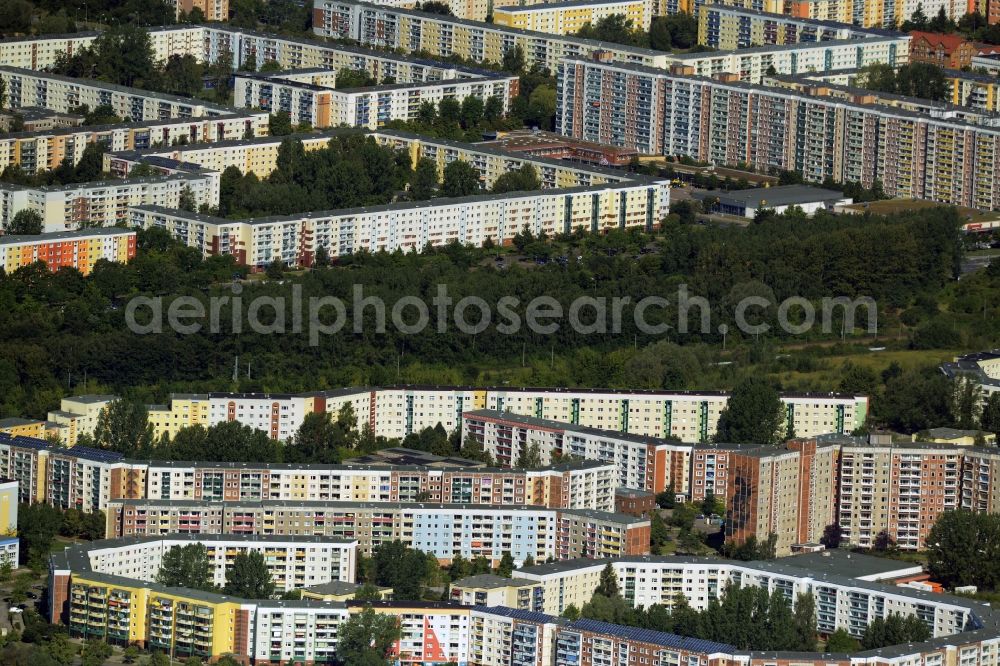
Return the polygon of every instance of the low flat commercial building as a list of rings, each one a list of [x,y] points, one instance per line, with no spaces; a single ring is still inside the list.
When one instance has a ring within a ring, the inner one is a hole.
[[[920,441],[961,446],[995,446],[997,441],[996,434],[980,430],[969,430],[941,427],[943,428],[932,428],[923,432],[920,436],[913,434],[913,441]]]
[[[364,585],[360,583],[341,581],[331,581],[331,582],[305,587],[300,590],[301,599],[307,600],[348,602],[353,600],[358,592]],[[393,588],[376,586],[382,599],[387,600],[391,599]]]
[[[758,212],[771,211],[776,214],[783,214],[794,208],[800,210],[810,217],[819,211],[832,211],[837,206],[853,204],[853,199],[838,191],[802,185],[788,185],[765,188],[754,188],[743,190],[731,190],[719,193],[715,197],[718,201],[710,208],[713,212],[753,219]]]
[[[536,130],[514,130],[502,132],[495,140],[484,141],[481,145],[510,153],[580,162],[602,166],[624,167],[629,165],[632,160],[638,157],[638,150],[575,139],[551,132]]]
[[[541,587],[537,582],[525,579],[513,579],[491,574],[479,574],[451,582],[450,591],[450,600],[465,605],[488,606],[502,606],[510,608],[541,612]]]
[[[85,276],[90,273],[97,261],[102,259],[125,264],[136,255],[136,231],[117,228],[95,228],[28,236],[0,236],[0,268],[9,274],[41,260],[52,272],[64,267],[76,268]]]

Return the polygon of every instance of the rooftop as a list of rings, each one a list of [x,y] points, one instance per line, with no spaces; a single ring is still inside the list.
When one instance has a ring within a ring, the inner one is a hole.
[[[520,578],[509,578],[491,574],[480,574],[463,578],[453,582],[452,587],[474,588],[485,589],[495,589],[513,586],[518,587],[537,584],[531,580]]]
[[[891,579],[920,572],[923,568],[917,563],[874,556],[838,549],[833,549],[792,555],[781,559],[781,563],[812,571],[820,571],[831,574],[863,580],[872,580]]]
[[[798,204],[812,203],[820,201],[839,201],[846,198],[842,192],[805,185],[784,185],[764,188],[755,188],[718,193],[719,200],[724,203],[737,203],[744,204],[749,207],[774,206],[784,206]]]

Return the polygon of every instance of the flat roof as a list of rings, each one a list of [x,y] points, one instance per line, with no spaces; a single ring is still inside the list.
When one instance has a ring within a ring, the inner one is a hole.
[[[753,188],[741,190],[732,190],[716,194],[722,203],[740,203],[755,207],[763,205],[778,206],[821,201],[841,200],[846,198],[843,192],[805,185],[780,185],[763,188]]]
[[[924,569],[916,563],[852,552],[841,549],[830,549],[821,551],[797,554],[782,558],[780,563],[812,571],[820,571],[836,575],[870,581],[895,578],[920,572]]]
[[[132,229],[126,229],[114,227],[95,227],[82,229],[44,233],[36,235],[10,235],[0,236],[0,245],[12,245],[24,243],[44,243],[65,240],[77,240],[83,238],[109,236],[135,235],[136,231]]]
[[[465,577],[451,583],[452,587],[478,588],[481,589],[495,589],[512,586],[516,587],[520,587],[537,584],[536,581],[522,578],[512,578],[504,577],[492,574],[479,574]]]

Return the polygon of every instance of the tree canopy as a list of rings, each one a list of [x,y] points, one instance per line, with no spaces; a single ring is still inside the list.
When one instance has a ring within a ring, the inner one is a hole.
[[[173,546],[165,552],[162,558],[160,568],[156,576],[156,583],[171,587],[181,587],[200,590],[211,591],[216,590],[213,581],[212,566],[208,558],[206,547],[198,542],[192,544]]]

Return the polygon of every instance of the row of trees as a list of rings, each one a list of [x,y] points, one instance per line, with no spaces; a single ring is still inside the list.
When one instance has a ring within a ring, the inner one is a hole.
[[[599,583],[590,601],[577,611],[572,605],[563,615],[571,618],[580,617],[644,628],[730,644],[741,650],[776,650],[815,651],[817,642],[815,601],[811,595],[798,595],[793,606],[780,590],[770,593],[766,588],[729,585],[722,593],[720,598],[711,600],[704,611],[691,608],[684,594],[678,594],[670,608],[656,603],[644,609],[634,607],[622,597],[614,570],[609,564],[602,572]]]
[[[622,312],[620,333],[578,333],[566,325],[543,337],[524,328],[508,336],[490,327],[474,336],[450,329],[405,336],[390,326],[381,334],[368,328],[358,337],[348,329],[309,345],[308,335],[267,335],[244,330],[239,336],[169,333],[135,336],[124,324],[124,305],[135,295],[167,296],[189,294],[205,301],[212,296],[232,296],[231,277],[247,272],[227,256],[203,259],[197,249],[182,246],[158,228],[139,233],[137,257],[127,265],[99,261],[87,278],[70,269],[51,272],[37,264],[0,277],[0,302],[9,316],[0,321],[0,408],[4,415],[43,417],[69,392],[126,392],[142,403],[162,403],[170,392],[225,390],[295,392],[331,387],[411,383],[493,383],[687,389],[732,388],[744,374],[787,376],[826,368],[841,373],[824,355],[802,350],[778,360],[776,342],[788,338],[776,324],[776,306],[757,310],[772,329],[758,338],[740,333],[734,323],[734,308],[744,296],[761,294],[772,304],[794,295],[817,301],[830,294],[875,297],[882,329],[900,313],[916,312],[915,338],[921,344],[957,343],[954,337],[934,338],[941,315],[922,305],[944,297],[958,344],[984,349],[999,343],[1000,311],[991,295],[1000,284],[1000,275],[974,274],[949,287],[961,251],[956,242],[959,218],[953,209],[941,208],[892,216],[815,217],[807,226],[778,218],[740,230],[671,224],[654,233],[615,230],[605,234],[572,233],[532,242],[573,258],[565,263],[529,267],[514,261],[501,274],[494,266],[495,248],[469,248],[455,244],[418,253],[359,253],[337,259],[338,269],[316,270],[279,283],[248,282],[243,285],[243,302],[261,296],[289,298],[290,282],[302,288],[302,298],[334,295],[344,299],[348,321],[354,318],[353,284],[390,305],[409,295],[431,303],[441,283],[455,300],[474,294],[492,303],[507,295],[528,303],[544,283],[546,293],[565,305],[582,295],[611,299],[626,293],[631,299]],[[845,390],[859,390],[870,378],[878,388],[890,383],[907,394],[935,395],[936,375],[930,370],[928,382],[903,383],[912,372],[897,368],[883,378],[879,372],[844,372]],[[927,427],[941,425],[934,409],[921,409],[919,422],[909,417],[910,406],[888,391],[874,403],[877,419]],[[668,307],[647,311],[647,319],[671,325],[669,332],[654,336],[635,328],[633,304],[650,295],[670,297]],[[678,284],[686,285],[687,295],[705,297],[708,307],[688,309],[688,334],[678,333]],[[840,338],[842,318],[837,309],[826,333],[818,328],[796,339],[808,342]],[[254,376],[232,379],[233,358],[254,362]],[[725,355],[711,345],[722,342],[719,324],[730,326]],[[232,321],[233,307],[224,303],[218,320]],[[702,332],[702,314],[710,316],[711,328]]]
[[[857,82],[859,86],[872,90],[945,102],[950,96],[950,89],[942,69],[932,64],[921,62],[914,62],[895,68],[888,64],[878,63],[866,66],[858,73]]]
[[[413,178],[409,156],[406,152],[379,145],[372,139],[358,134],[333,137],[326,148],[306,152],[301,141],[293,137],[285,139],[280,146],[275,170],[262,180],[251,172],[244,174],[236,167],[228,167],[221,175],[219,213],[224,216],[239,218],[273,214],[289,214],[305,210],[326,210],[389,203]]]
[[[621,14],[614,14],[598,20],[595,24],[588,23],[577,32],[577,36],[597,40],[649,48],[662,51],[695,50],[698,45],[698,21],[696,17],[686,12],[680,12],[669,15],[653,17],[648,32],[634,26],[632,20]]]
[[[212,592],[220,592],[236,597],[250,599],[266,599],[274,596],[276,588],[262,552],[252,550],[242,551],[236,554],[231,565],[227,568],[225,585],[220,589],[214,582],[214,568],[209,559],[206,547],[199,542],[186,545],[171,547],[162,557],[160,568],[156,575],[156,583],[171,587],[179,587]]]
[[[103,538],[106,532],[105,516],[103,512],[86,513],[73,508],[62,510],[45,503],[19,504],[18,511],[18,535],[21,541],[20,550],[21,561],[36,570],[43,570],[57,535],[73,538],[81,538],[89,540]]]

